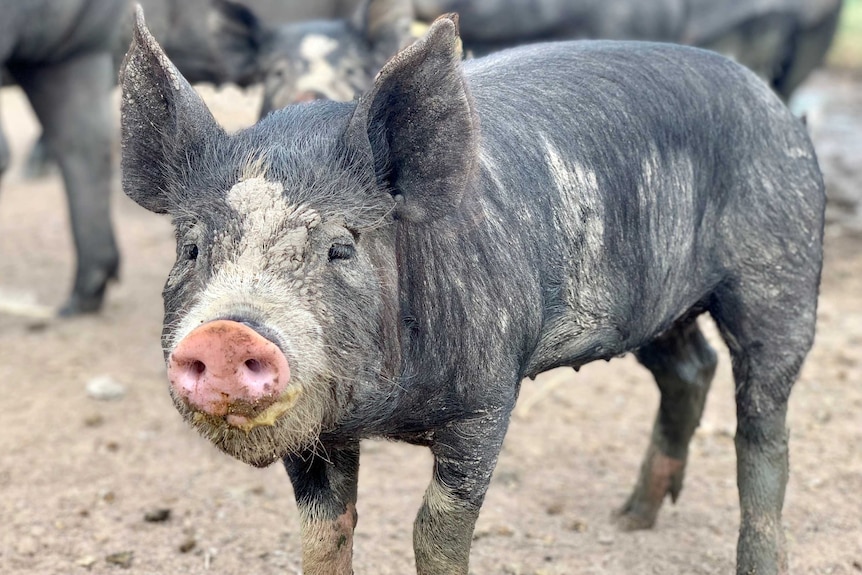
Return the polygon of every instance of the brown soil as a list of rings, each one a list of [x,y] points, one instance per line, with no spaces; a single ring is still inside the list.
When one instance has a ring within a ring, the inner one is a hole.
[[[281,466],[255,470],[222,454],[183,424],[169,401],[159,339],[161,324],[161,288],[175,252],[170,222],[142,210],[124,197],[116,185],[115,215],[124,261],[121,282],[111,290],[103,315],[66,321],[39,320],[9,313],[0,315],[0,573],[80,574],[87,573],[194,574],[300,574],[299,525],[290,485]],[[526,383],[476,530],[471,566],[474,574],[728,574],[734,570],[738,508],[735,481],[733,383],[723,345],[721,362],[702,423],[693,441],[685,487],[677,505],[666,504],[654,530],[621,533],[612,526],[610,512],[627,498],[645,450],[659,395],[648,375],[631,357],[587,366],[579,374],[561,369]],[[862,243],[855,227],[836,220],[829,228],[817,341],[791,398],[791,472],[784,517],[793,574],[862,574]],[[37,130],[19,91],[5,88],[0,95],[2,122],[16,160],[0,192],[0,300],[26,311],[28,302],[58,306],[70,283],[72,259],[63,192],[58,176],[27,183],[21,176],[21,161]],[[413,571],[411,526],[431,471],[426,449],[371,440],[364,444],[354,565],[359,574],[407,574]],[[861,187],[862,145],[853,158],[837,142],[851,125],[858,143],[862,130],[861,83],[819,75],[814,93],[850,94],[835,121],[828,105],[815,119],[814,136],[822,139],[824,171],[847,190]],[[207,95],[218,117],[232,129],[249,122],[255,114],[254,96],[230,89]],[[104,375],[125,386],[125,396],[115,401],[95,401],[84,392],[87,383]],[[838,206],[838,212],[852,215],[856,206]],[[712,341],[718,342],[714,328],[705,321]]]

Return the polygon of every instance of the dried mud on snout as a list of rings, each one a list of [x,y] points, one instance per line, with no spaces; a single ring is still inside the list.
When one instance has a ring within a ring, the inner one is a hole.
[[[188,574],[253,572],[264,575],[300,572],[299,522],[289,482],[279,464],[256,470],[220,452],[183,422],[171,403],[160,344],[162,283],[175,256],[171,224],[131,204],[115,186],[117,230],[126,262],[121,283],[109,294],[104,316],[57,322],[0,314],[0,573],[32,574],[116,573],[128,562],[128,573]],[[704,329],[721,354],[702,423],[693,440],[683,489],[676,505],[665,505],[653,530],[624,533],[614,527],[610,512],[622,505],[635,480],[656,409],[658,394],[646,371],[630,357],[547,374],[525,384],[474,536],[471,573],[532,575],[665,573],[724,575],[733,571],[738,515],[734,445],[733,385],[727,356],[711,324]],[[862,238],[838,221],[829,225],[817,338],[790,401],[790,477],[784,516],[792,574],[862,573]],[[37,131],[18,91],[0,91],[2,124],[13,151],[13,164],[0,189],[0,290],[46,304],[62,301],[73,265],[61,182],[56,176],[33,183],[22,181],[20,164]],[[403,575],[412,571],[411,526],[432,470],[426,449],[374,441],[363,444],[355,554],[356,573]],[[846,167],[836,166],[837,134],[862,125],[862,103],[839,109],[839,127],[825,116],[809,118],[827,179],[837,170],[857,189],[862,189],[858,155]],[[219,120],[234,128],[252,120],[257,112],[256,100],[234,89],[206,95]],[[125,385],[127,392],[120,401],[96,401],[86,396],[86,382],[106,374]],[[820,73],[813,86],[829,90],[845,82]],[[147,515],[168,508],[168,519],[152,522]],[[850,82],[858,95],[862,81]]]

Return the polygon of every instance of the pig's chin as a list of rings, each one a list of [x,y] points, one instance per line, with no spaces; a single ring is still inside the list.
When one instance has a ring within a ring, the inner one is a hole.
[[[297,401],[285,409],[262,414],[259,418],[238,420],[230,416],[214,416],[195,410],[181,399],[174,397],[175,406],[186,421],[204,437],[209,440],[221,450],[245,463],[258,467],[265,467],[289,454],[300,453],[317,443],[324,422],[325,404],[319,401]]]

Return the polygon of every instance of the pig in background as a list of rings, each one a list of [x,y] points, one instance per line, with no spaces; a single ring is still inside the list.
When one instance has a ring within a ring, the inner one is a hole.
[[[71,294],[58,310],[61,317],[100,310],[108,283],[118,277],[120,259],[112,227],[110,209],[112,120],[110,92],[115,84],[120,63],[132,39],[133,3],[128,0],[0,0],[0,85],[19,83],[31,103],[44,132],[28,161],[26,170],[31,176],[45,174],[49,165],[59,164],[67,194],[76,254],[76,270]],[[139,0],[148,11],[153,32],[161,40],[183,74],[192,82],[249,84],[242,63],[223,57],[215,38],[213,21],[222,13],[214,10],[211,0]],[[260,15],[283,21],[312,18],[338,18],[354,12],[356,0],[334,0],[310,2],[287,2],[276,0],[250,0],[250,4]],[[0,125],[0,177],[9,166],[9,151]]]
[[[191,83],[232,84],[247,86],[257,81],[250,74],[251,69],[247,64],[248,47],[244,45],[233,46],[218,39],[216,34],[242,24],[238,21],[222,22],[224,11],[214,6],[214,0],[140,0],[139,2],[151,17],[151,31],[160,41],[177,66]],[[248,0],[248,5],[261,19],[287,23],[312,19],[324,19],[337,20],[349,17],[356,9],[357,0],[331,0],[315,2],[268,0]],[[135,3],[127,0],[128,6],[119,25],[120,30],[113,47],[114,70],[118,71],[132,37],[132,8]],[[29,177],[40,177],[48,173],[53,165],[47,148],[40,139],[29,156],[25,174]],[[90,18],[95,6],[86,8],[89,12],[81,17]]]
[[[781,515],[788,472],[786,409],[790,390],[813,339],[822,252],[824,189],[814,152],[804,127],[756,75],[714,53],[673,45],[595,42],[536,45],[461,63],[454,19],[439,19],[425,36],[386,64],[367,93],[353,103],[318,101],[276,111],[251,128],[227,135],[148,33],[142,15],[122,73],[123,186],[127,194],[146,209],[171,216],[177,232],[177,259],[164,288],[163,344],[174,403],[189,423],[224,451],[255,466],[282,459],[294,487],[302,525],[303,571],[310,575],[351,574],[360,439],[377,435],[430,447],[435,470],[414,525],[415,566],[419,574],[466,574],[473,531],[523,378],[560,366],[575,366],[633,351],[658,381],[662,401],[636,489],[620,512],[620,522],[631,528],[651,526],[665,496],[680,494],[691,435],[698,424],[716,358],[694,319],[706,311],[715,319],[731,353],[736,383],[738,483],[741,513],[736,573],[777,575],[788,571]]]
[[[116,72],[112,64],[111,50],[115,45],[120,23],[128,8],[127,0],[0,0],[0,80],[17,82],[25,92],[42,127],[46,147],[59,164],[66,191],[77,260],[71,294],[60,309],[61,316],[97,311],[101,306],[107,283],[118,276],[119,258],[110,215],[112,118],[110,94],[115,82]],[[8,165],[9,151],[0,125],[0,177]]]
[[[240,52],[230,58],[245,60],[265,85],[262,113],[317,96],[346,102],[367,89],[382,60],[395,54],[395,48],[412,41],[408,20],[413,17],[429,21],[444,13],[457,12],[461,20],[461,39],[467,52],[479,55],[520,44],[544,41],[587,38],[634,39],[688,44],[721,52],[741,62],[765,78],[784,99],[822,62],[837,25],[842,0],[412,0],[363,0],[352,18],[329,22],[310,22],[282,25],[270,24],[232,0],[216,0],[223,13],[222,30],[216,32],[226,54]]]
[[[124,15],[121,32],[114,47],[115,69],[118,70],[132,39],[134,19],[132,15],[134,3],[138,3],[145,9],[151,32],[159,41],[176,66],[191,83],[211,83],[216,85],[231,83],[248,86],[252,81],[242,59],[232,58],[241,53],[238,48],[225,50],[216,37],[216,31],[237,23],[233,22],[226,23],[218,22],[223,13],[215,7],[213,0],[135,0],[128,2],[130,8]],[[291,0],[248,0],[247,4],[263,21],[296,22],[314,19],[341,19],[349,17],[355,10],[358,0],[316,0],[312,2]]]
[[[322,99],[349,101],[368,89],[374,76],[387,60],[414,39],[410,29],[415,17],[410,0],[361,0],[349,18],[319,19],[289,24],[268,25],[249,6],[229,0],[212,0],[222,17],[214,21],[216,28],[214,33],[225,58],[244,62],[245,69],[241,77],[256,79],[264,84],[261,115],[295,102]]]

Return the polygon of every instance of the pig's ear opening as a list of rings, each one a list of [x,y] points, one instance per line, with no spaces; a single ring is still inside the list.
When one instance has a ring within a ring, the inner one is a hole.
[[[459,207],[475,174],[478,154],[479,127],[461,69],[456,14],[439,17],[430,27],[426,35],[399,53],[385,65],[378,75],[371,90],[360,99],[348,129],[348,139],[358,149],[365,149],[372,158],[380,182],[395,195],[397,202],[397,217],[416,222],[427,222],[446,215]]]
[[[231,0],[211,0],[211,11],[208,20],[208,25],[215,40],[220,59],[225,69],[226,80],[244,87],[248,86],[260,80],[260,68],[259,63],[265,45],[272,36],[272,30],[262,22],[252,9],[245,5]]]
[[[351,26],[368,44],[372,51],[374,71],[378,70],[401,49],[408,45],[414,39],[411,33],[411,28],[415,15],[412,0],[361,0],[357,6],[350,21]]]
[[[178,198],[170,196],[178,172],[183,169],[189,158],[212,136],[223,132],[200,97],[182,76],[146,28],[142,8],[138,4],[135,9],[135,21],[133,41],[120,70],[120,85],[122,90],[121,111],[122,180],[125,193],[144,208],[157,213],[168,213]]]

